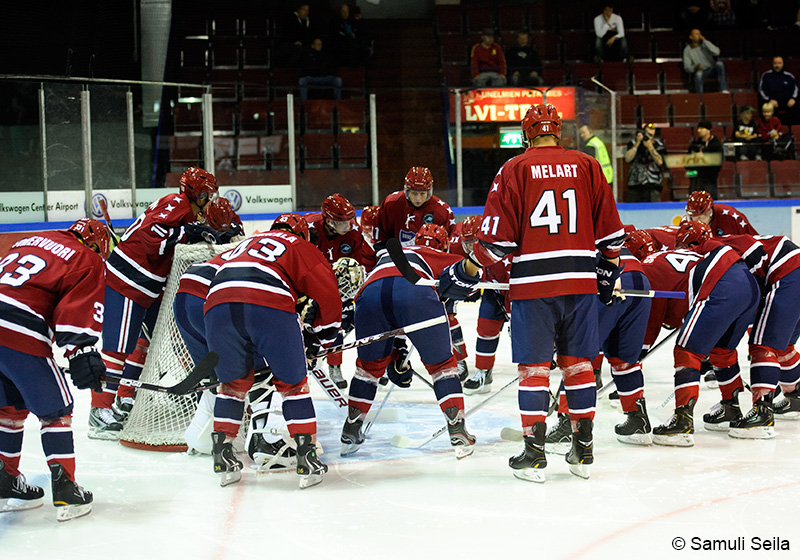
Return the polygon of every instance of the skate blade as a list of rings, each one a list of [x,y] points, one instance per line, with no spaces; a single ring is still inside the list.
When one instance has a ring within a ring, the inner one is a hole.
[[[513,469],[512,471],[514,476],[519,479],[532,482],[539,483],[545,483],[545,474],[543,469],[526,468],[524,469]]]
[[[774,418],[777,420],[786,420],[793,421],[800,420],[800,411],[795,411],[784,413],[780,413],[776,411],[774,414]]]
[[[37,508],[42,506],[44,502],[44,498],[39,498],[30,500],[26,500],[17,498],[4,498],[0,500],[0,513],[14,511],[20,511]]]
[[[300,475],[299,488],[303,489],[320,484],[323,479],[323,474],[312,474],[310,475]]]
[[[241,479],[241,472],[237,470],[237,471],[219,473],[220,481],[220,486],[223,487],[239,482]]]
[[[89,439],[99,440],[114,441],[118,441],[120,436],[120,431],[109,431],[90,427],[86,434]]]
[[[776,435],[774,427],[770,426],[762,426],[764,427],[744,428],[731,428],[728,432],[728,436],[739,439],[773,439]]]
[[[340,452],[340,456],[344,457],[352,454],[356,452],[360,448],[361,444],[347,443],[343,443]]]
[[[730,421],[719,423],[708,423],[704,422],[704,428],[709,431],[722,432],[727,432],[731,429],[730,426]]]
[[[581,478],[586,479],[590,479],[590,466],[585,464],[569,464],[569,471],[573,474]]]
[[[475,389],[463,389],[463,393],[466,395],[482,394],[491,393],[491,384],[487,384]]]
[[[57,521],[62,522],[66,521],[87,515],[92,511],[92,503],[87,504],[57,505],[56,508],[56,517]]]
[[[657,445],[681,447],[692,447],[694,444],[693,434],[678,434],[674,435],[653,435],[653,443]]]
[[[571,448],[571,442],[565,442],[561,443],[545,443],[545,452],[548,453],[560,455],[565,455]]]
[[[650,433],[635,433],[637,434],[625,435],[621,435],[617,434],[617,438],[619,442],[628,444],[644,446],[648,446],[652,445],[653,441],[652,437]]]
[[[720,386],[717,380],[707,381],[704,380],[705,386],[711,389],[716,389]]]
[[[279,456],[263,453],[255,452],[253,458],[258,473],[280,470],[296,469],[296,457],[291,457]]]
[[[621,404],[619,400],[615,399],[611,400],[610,398],[609,403],[610,405],[617,410],[621,411]]]
[[[474,444],[472,445],[459,445],[453,446],[454,452],[457,459],[459,460],[469,456],[473,454],[474,450]]]

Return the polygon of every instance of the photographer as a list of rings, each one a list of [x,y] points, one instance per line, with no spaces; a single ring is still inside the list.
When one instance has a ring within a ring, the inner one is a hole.
[[[626,202],[660,202],[663,179],[662,167],[666,153],[665,145],[661,139],[655,137],[656,130],[654,124],[647,124],[642,130],[637,133],[636,140],[628,143],[625,161],[631,164],[628,177],[628,189]]]

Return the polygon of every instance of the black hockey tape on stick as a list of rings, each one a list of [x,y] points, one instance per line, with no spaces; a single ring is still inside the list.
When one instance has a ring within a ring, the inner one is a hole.
[[[204,386],[198,386],[201,381],[212,376],[215,368],[219,361],[219,357],[217,353],[212,351],[207,354],[189,373],[185,379],[170,387],[156,385],[131,379],[126,379],[119,376],[108,374],[103,375],[101,379],[104,381],[110,381],[124,386],[128,386],[152,391],[177,395],[184,395],[203,389],[218,385],[220,383],[215,383]]]

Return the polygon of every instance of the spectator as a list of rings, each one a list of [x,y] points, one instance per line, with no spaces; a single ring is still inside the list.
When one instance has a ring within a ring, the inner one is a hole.
[[[594,18],[595,42],[595,61],[624,60],[628,59],[628,51],[627,42],[625,38],[623,21],[620,15],[613,13],[613,5],[609,3],[605,3],[602,13]]]
[[[579,128],[579,133],[584,145],[582,151],[594,157],[600,164],[606,180],[610,185],[613,181],[613,166],[605,145],[600,139],[595,136],[593,131],[588,125],[584,125]]]
[[[473,87],[501,87],[507,85],[506,70],[506,62],[504,54],[500,46],[495,44],[494,32],[493,28],[485,28],[482,33],[481,42],[474,45],[471,54],[471,71]]]
[[[544,83],[542,76],[542,64],[540,56],[535,47],[530,41],[530,36],[528,32],[523,30],[517,33],[517,45],[509,49],[507,58],[511,84],[515,86],[542,86]]]
[[[313,39],[313,30],[309,16],[310,8],[308,3],[299,3],[296,10],[282,23],[278,45],[278,59],[281,64],[287,67],[298,67],[301,63],[304,48],[310,47]]]
[[[784,59],[780,56],[774,56],[772,62],[772,69],[762,74],[759,85],[759,96],[763,102],[768,102],[773,105],[774,111],[780,114],[786,124],[793,124],[797,121],[796,116],[796,106],[798,95],[798,87],[795,77],[784,69]]]
[[[351,67],[356,65],[358,56],[357,49],[358,51],[356,33],[353,21],[350,17],[350,6],[344,3],[339,6],[339,10],[338,14],[331,23],[331,30],[330,35],[333,55],[338,65],[341,66]]]
[[[625,156],[625,161],[631,164],[628,177],[628,185],[627,202],[660,202],[663,179],[662,167],[666,153],[666,149],[663,141],[655,136],[656,130],[654,124],[647,124],[643,130],[638,132],[635,141],[630,141]]]
[[[352,20],[352,24],[355,35],[358,48],[359,60],[359,65],[366,67],[373,53],[373,43],[367,22],[363,20],[362,12],[360,7],[356,6],[351,8]]]
[[[763,150],[764,158],[768,160],[779,159],[786,159],[789,155],[791,151],[792,137],[788,134],[788,130],[774,114],[774,106],[770,103],[764,103],[762,106],[762,117],[758,125],[758,134],[763,143]]]
[[[695,172],[690,175],[690,193],[697,191],[707,191],[713,198],[717,198],[717,178],[721,169],[722,149],[722,145],[719,139],[711,133],[712,126],[710,121],[706,120],[700,120],[697,124],[696,130],[697,138],[690,143],[687,153],[715,154],[719,154],[720,161],[718,165],[703,166],[692,169],[687,166],[687,170]]]
[[[683,52],[683,63],[685,71],[694,76],[696,92],[702,96],[704,80],[708,77],[717,77],[721,91],[727,93],[728,89],[724,64],[716,59],[720,54],[720,49],[704,38],[699,29],[693,28],[689,35],[689,42]]]
[[[727,27],[734,26],[736,22],[736,15],[731,4],[731,0],[709,0],[709,12],[711,23],[716,27]]]
[[[762,160],[761,151],[762,142],[758,135],[758,124],[753,118],[755,110],[752,106],[742,106],[734,133],[734,140],[743,144],[736,147],[736,157],[740,160],[744,161],[752,159],[758,160]]]
[[[341,92],[342,82],[341,78],[337,76],[337,69],[331,59],[323,49],[322,39],[316,37],[312,42],[311,47],[305,50],[302,63],[302,76],[299,81],[301,102],[305,102],[308,96],[308,86],[321,86],[332,87],[334,91],[334,98],[337,100],[341,99]]]

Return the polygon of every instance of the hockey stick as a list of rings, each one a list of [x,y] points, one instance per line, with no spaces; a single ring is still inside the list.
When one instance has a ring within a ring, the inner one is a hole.
[[[439,282],[436,280],[424,279],[415,271],[407,259],[400,243],[397,239],[393,238],[387,241],[386,250],[398,270],[406,280],[416,285],[437,287]],[[678,291],[637,290],[633,289],[619,289],[614,291],[614,295],[630,297],[665,298],[674,299],[683,299],[687,296],[684,292]],[[476,289],[483,289],[506,290],[510,289],[510,284],[493,282],[478,282],[472,285]]]
[[[103,197],[99,197],[99,204],[103,218],[106,224],[109,231],[113,237],[114,244],[117,245],[119,242],[119,238],[116,234],[114,230],[112,222],[107,207],[107,203]]]
[[[158,392],[176,395],[186,395],[195,391],[218,385],[218,382],[204,386],[197,385],[204,379],[211,377],[219,360],[218,354],[211,351],[195,366],[183,380],[170,387],[161,386],[148,383],[133,379],[128,379],[118,376],[106,373],[101,378],[102,381],[111,382],[126,386]]]
[[[440,436],[447,431],[447,423],[445,425],[426,438],[415,440],[399,434],[392,437],[391,442],[391,446],[402,448],[411,448],[416,449],[421,447]],[[465,413],[465,417],[469,417],[475,412],[483,407],[499,395],[518,381],[518,375],[497,391],[473,407]]]
[[[347,398],[341,393],[322,367],[316,367],[311,370],[312,376],[331,400],[335,404],[340,408],[346,408],[348,404]]]

